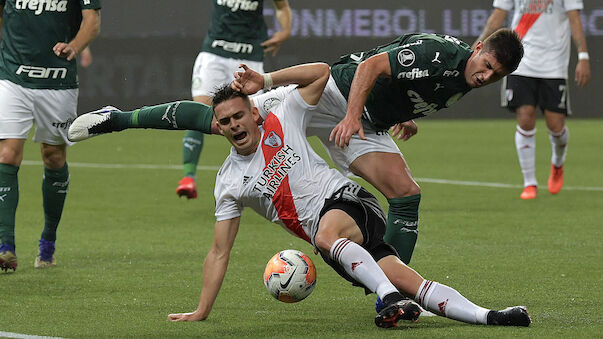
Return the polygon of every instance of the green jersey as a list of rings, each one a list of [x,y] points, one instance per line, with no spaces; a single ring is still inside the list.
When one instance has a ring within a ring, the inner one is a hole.
[[[391,69],[391,78],[379,77],[366,100],[363,118],[378,130],[385,130],[397,123],[425,116],[452,105],[472,88],[465,82],[464,73],[467,61],[473,52],[468,45],[454,37],[431,34],[406,34],[388,44],[366,51],[343,56],[340,61],[332,66],[331,73],[339,89],[347,100],[355,71],[359,63],[374,55],[387,52]]]
[[[24,87],[38,89],[69,89],[78,87],[76,59],[69,61],[54,54],[53,47],[59,42],[69,43],[76,35],[81,25],[83,9],[100,9],[100,0],[0,0],[0,5],[4,6],[2,18],[2,39],[0,43],[0,79],[8,80]]]
[[[263,15],[263,0],[213,0],[211,21],[208,33],[203,43],[202,50],[222,57],[255,61],[263,61],[263,48],[260,44],[268,39],[267,28]]]

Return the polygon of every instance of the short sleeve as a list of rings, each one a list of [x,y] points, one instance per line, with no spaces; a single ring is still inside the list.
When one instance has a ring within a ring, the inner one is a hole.
[[[232,177],[227,169],[223,166],[217,175],[214,191],[215,203],[216,201],[215,215],[217,221],[226,220],[241,216],[243,208],[237,201],[236,195],[236,187],[235,187],[225,179]],[[228,158],[225,163],[227,165]]]
[[[288,92],[286,96],[284,97],[283,102],[272,111],[278,118],[281,121],[286,122],[287,125],[294,125],[297,130],[305,131],[306,124],[310,117],[316,106],[307,104],[301,96],[301,95],[297,89]]]
[[[260,115],[265,120],[269,112],[281,103],[289,92],[296,88],[296,85],[290,85],[288,86],[283,86],[259,95],[252,97],[252,100],[255,107],[257,107]]]
[[[80,0],[80,3],[82,10],[91,9],[100,9],[101,7],[101,0]]]
[[[498,8],[507,11],[511,11],[514,7],[514,1],[512,0],[494,0],[493,2],[493,6],[494,8]]]

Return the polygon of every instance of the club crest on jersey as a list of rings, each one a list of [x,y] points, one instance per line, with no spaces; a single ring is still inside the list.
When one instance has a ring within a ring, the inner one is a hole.
[[[513,89],[506,89],[505,94],[507,101],[512,101],[513,99]]]
[[[264,141],[264,143],[265,145],[270,147],[277,148],[281,146],[282,144],[282,140],[280,136],[273,131],[271,131]]]
[[[401,65],[406,67],[410,66],[414,63],[415,59],[415,55],[414,52],[408,49],[404,49],[399,52],[397,57],[399,62]]]

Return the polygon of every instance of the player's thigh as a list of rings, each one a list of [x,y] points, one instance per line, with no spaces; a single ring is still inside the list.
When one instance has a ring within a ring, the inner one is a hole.
[[[399,153],[376,152],[372,151],[361,155],[354,160],[350,167],[354,174],[360,176],[366,180],[383,194],[387,199],[414,195],[420,193],[420,187],[413,178],[410,170],[401,154]]]
[[[341,207],[336,207],[331,209],[330,209],[323,214],[319,222],[319,227],[315,237],[316,245],[323,250],[329,250],[337,239],[346,238],[361,245],[363,241],[363,236],[361,231],[353,217]]]
[[[73,143],[67,139],[67,133],[72,122],[77,116],[77,107],[78,89],[51,90],[49,89],[39,89],[35,90],[34,110],[33,112],[36,125],[36,130],[33,141],[43,143],[50,145],[72,145]]]
[[[565,117],[571,113],[571,110],[569,96],[569,89],[566,79],[541,79],[540,96],[541,107],[544,112],[547,126],[552,132],[560,132],[564,126]]]
[[[27,139],[28,134],[34,123],[34,102],[33,91],[13,83],[7,80],[0,80],[0,139]]]
[[[538,79],[534,78],[514,75],[509,75],[503,79],[501,95],[501,105],[508,108],[511,112],[515,112],[517,116],[517,122],[520,127],[525,130],[531,130],[534,128],[536,119],[536,108],[538,104]]]

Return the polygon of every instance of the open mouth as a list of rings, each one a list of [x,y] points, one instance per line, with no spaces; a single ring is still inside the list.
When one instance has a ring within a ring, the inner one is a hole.
[[[234,140],[239,141],[243,139],[247,136],[247,132],[243,132],[235,134],[234,133],[233,138]]]
[[[480,78],[476,75],[475,77],[477,86],[481,86],[483,85],[483,81],[479,79]]]

